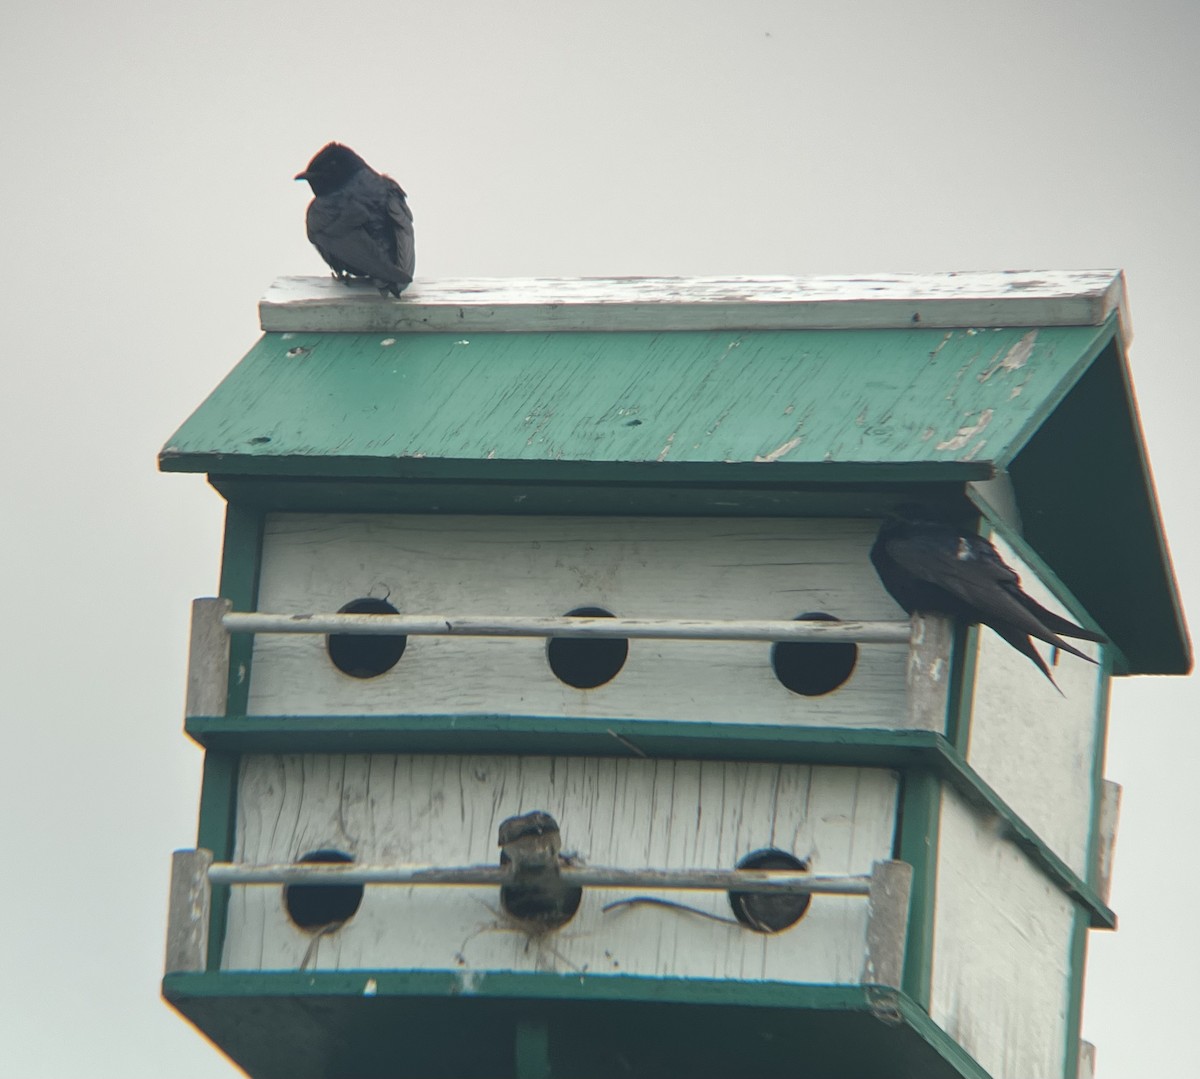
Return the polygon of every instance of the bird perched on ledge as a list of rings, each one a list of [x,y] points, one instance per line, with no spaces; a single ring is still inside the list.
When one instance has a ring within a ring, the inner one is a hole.
[[[307,236],[338,278],[349,285],[351,278],[369,278],[382,294],[397,296],[412,280],[415,261],[413,221],[404,190],[391,178],[376,172],[350,148],[332,141],[318,152],[295,180],[307,180],[315,196],[307,209]]]
[[[990,541],[945,522],[923,507],[909,504],[901,506],[882,525],[869,555],[881,581],[896,602],[910,614],[916,611],[942,613],[972,624],[987,624],[1014,648],[1029,658],[1056,687],[1052,674],[1030,639],[1034,637],[1089,662],[1095,662],[1059,635],[1106,643],[1104,635],[1079,626],[1045,608],[1022,591],[1019,576],[1003,561]]]
[[[534,811],[502,821],[498,831],[498,844],[501,848],[501,866],[512,866],[513,882],[501,887],[501,904],[506,913],[532,931],[540,933],[559,928],[573,917],[581,903],[582,889],[565,885],[558,872],[561,865],[571,865],[571,859],[561,852],[561,837],[558,822],[545,811]]]

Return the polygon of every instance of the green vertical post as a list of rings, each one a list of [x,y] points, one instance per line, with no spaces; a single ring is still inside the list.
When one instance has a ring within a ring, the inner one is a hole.
[[[219,595],[232,601],[235,610],[252,610],[256,607],[263,525],[263,512],[232,501],[227,505]],[[212,851],[217,861],[228,861],[233,855],[237,807],[237,785],[240,762],[240,754],[208,750],[205,754],[202,783],[197,845]],[[247,706],[253,639],[244,635],[231,640],[226,714],[245,714]],[[208,953],[208,969],[218,969],[223,948],[229,898],[229,885],[214,886],[212,893]]]
[[[545,1016],[522,1016],[517,1022],[515,1033],[515,1079],[551,1079],[552,1075],[549,1047],[549,1025]]]
[[[912,865],[913,873],[902,988],[907,995],[928,1012],[931,993],[932,959],[941,791],[940,782],[931,771],[914,769],[903,774],[899,828],[896,857]]]

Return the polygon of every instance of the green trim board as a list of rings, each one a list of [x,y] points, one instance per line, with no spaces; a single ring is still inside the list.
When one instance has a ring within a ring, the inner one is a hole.
[[[1079,1056],[1081,1047],[1082,1015],[1085,988],[1088,933],[1089,925],[1083,911],[1076,909],[1068,959],[1069,967],[1069,994],[1066,1018],[1064,1075],[1072,1078],[1078,1075]]]
[[[889,988],[644,978],[617,975],[489,973],[463,970],[413,973],[389,971],[171,974],[163,980],[163,996],[257,1079],[354,1079],[379,1076],[517,1078],[517,1039],[520,1024],[545,1023],[547,1075],[577,1079],[606,1079],[616,1074],[647,1079],[825,1078],[832,1074],[853,1075],[858,1079],[988,1079],[987,1073],[904,993]]]
[[[238,783],[241,751],[235,744],[224,748],[206,748],[202,778],[198,828],[198,846],[211,850],[218,859],[232,858],[235,840]],[[231,502],[227,505],[219,593],[240,609],[255,609],[257,602],[264,515],[259,509],[241,503]],[[246,634],[231,637],[227,711],[244,711],[247,706],[254,638]],[[229,886],[217,886],[212,889],[208,959],[211,966],[217,964],[223,947],[229,898]]]
[[[896,858],[909,864],[913,870],[904,962],[903,989],[910,998],[927,1011],[931,999],[934,922],[936,905],[937,869],[941,808],[941,783],[933,770],[918,768],[903,772],[895,853]]]
[[[219,748],[242,753],[453,753],[521,755],[634,756],[827,764],[929,770],[956,787],[971,804],[998,817],[1010,838],[1067,894],[1088,909],[1093,927],[1114,929],[1117,918],[1091,887],[1074,873],[966,762],[945,737],[935,732],[869,728],[789,727],[734,723],[723,724],[652,720],[471,715],[393,716],[255,716],[187,717],[186,732],[207,749]]]
[[[266,511],[285,512],[593,516],[824,517],[881,517],[900,500],[944,505],[961,499],[964,469],[973,468],[983,477],[987,469],[957,465],[954,477],[939,482],[922,480],[918,466],[874,466],[875,482],[851,481],[851,467],[833,465],[821,470],[827,481],[767,482],[749,466],[729,465],[688,471],[698,477],[702,473],[716,478],[682,480],[677,470],[666,483],[647,466],[635,481],[634,469],[621,469],[618,479],[608,479],[612,466],[584,471],[583,479],[565,480],[559,470],[554,478],[520,482],[495,476],[484,480],[401,478],[323,478],[211,474],[208,481],[227,500],[254,504]]]
[[[1088,874],[1087,884],[1099,894],[1097,875],[1100,867],[1098,855],[1101,837],[1101,821],[1103,806],[1110,701],[1112,684],[1111,675],[1112,658],[1105,652],[1102,656],[1103,672],[1097,697],[1092,768],[1093,800],[1087,857]]]
[[[1057,408],[1019,449],[1007,466],[1021,517],[1024,540],[1056,574],[1120,648],[1128,668],[1117,673],[1186,674],[1192,667],[1192,651],[1159,512],[1125,357],[1114,341],[1090,366]]]
[[[163,470],[298,475],[474,475],[479,478],[509,475],[506,463],[549,463],[548,477],[571,463],[645,465],[669,472],[681,465],[751,464],[774,479],[821,478],[829,469],[795,466],[924,464],[957,465],[996,460],[1088,357],[1117,330],[1115,316],[1103,325],[1042,328],[758,331],[451,333],[267,333],[172,438],[159,456]]]

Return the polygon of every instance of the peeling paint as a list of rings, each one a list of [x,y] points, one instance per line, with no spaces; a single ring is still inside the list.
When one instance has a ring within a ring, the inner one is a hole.
[[[942,340],[930,354],[931,359],[937,356],[940,351],[953,339],[953,331],[948,331],[944,336]]]
[[[461,345],[465,346],[470,344],[470,341],[467,339],[461,339],[454,342],[457,345]]]
[[[757,463],[767,463],[776,461],[800,444],[803,436],[797,435],[776,448],[765,455],[755,455],[754,460]]]
[[[390,337],[382,340],[380,343],[382,347],[388,347],[393,346],[396,342],[395,338]]]
[[[465,995],[470,995],[476,992],[482,979],[482,975],[479,972],[470,970],[462,970],[457,972],[458,992]]]
[[[669,433],[669,435],[664,445],[657,458],[658,463],[665,460],[670,450],[672,444],[676,436],[675,432]]]
[[[977,376],[979,382],[984,383],[998,371],[1012,372],[1024,367],[1031,357],[1039,332],[1037,328],[1028,332],[1017,342],[1009,348],[1003,357],[999,357],[983,372]]]
[[[936,449],[940,451],[948,450],[953,451],[959,450],[966,446],[971,439],[983,432],[990,422],[994,413],[992,409],[985,409],[980,413],[976,424],[961,426],[953,437],[937,444]]]
[[[363,991],[363,996],[373,996],[377,995],[378,987],[376,979],[372,978],[368,978],[365,984]]]
[[[967,452],[958,459],[965,462],[974,460],[981,452],[987,443],[987,439],[981,439]]]
[[[919,436],[921,441],[927,441],[932,438],[935,433],[933,427],[925,427]]]

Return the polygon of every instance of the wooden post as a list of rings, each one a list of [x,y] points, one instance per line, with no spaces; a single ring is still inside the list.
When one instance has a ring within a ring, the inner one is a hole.
[[[221,620],[232,608],[231,601],[221,598],[201,598],[193,601],[192,608],[187,692],[185,710],[186,716],[222,716],[226,715],[229,669],[229,635]]]
[[[862,975],[862,983],[900,988],[903,974],[912,873],[912,867],[904,862],[892,860],[874,862],[870,886],[866,953]]]
[[[1093,886],[1100,899],[1107,905],[1109,901],[1112,878],[1114,854],[1122,789],[1119,783],[1105,779],[1102,786],[1097,824],[1094,858],[1095,862]]]
[[[206,969],[209,929],[211,890],[207,873],[213,861],[213,852],[204,849],[194,850],[180,850],[173,853],[168,916],[165,973],[190,972],[202,972]]]
[[[954,623],[952,619],[939,615],[913,614],[912,627],[907,676],[910,728],[946,732],[948,699],[952,668],[952,652],[954,636]]]

